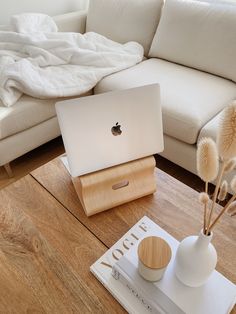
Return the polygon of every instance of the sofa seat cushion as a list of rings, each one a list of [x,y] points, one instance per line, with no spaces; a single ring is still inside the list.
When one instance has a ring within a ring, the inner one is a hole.
[[[95,0],[90,0],[86,26],[86,31],[93,31],[98,33],[122,44],[131,41],[136,41],[144,47],[145,54],[147,55],[149,50],[160,18],[162,5],[164,0]]]
[[[7,137],[25,130],[31,127],[49,119],[56,115],[55,110],[55,100],[46,100],[36,99],[29,96],[24,95],[20,99],[16,104],[11,107],[0,106],[0,139],[3,139]]]
[[[166,0],[162,13],[160,22],[150,50],[149,57],[155,57],[178,63],[214,74],[218,75],[236,82],[236,64],[235,60],[236,52],[236,5],[224,3],[220,3],[220,1],[188,0]]]
[[[55,105],[56,101],[62,100],[62,98],[58,99],[49,99],[45,100],[41,99],[37,99],[26,95],[23,95],[16,104],[10,107],[6,107],[0,104],[0,140],[15,134],[23,131],[37,125],[55,116],[56,116]],[[88,95],[93,92],[91,91],[84,95]]]
[[[95,87],[94,94],[102,93],[114,90],[131,88],[148,84],[158,83],[160,84],[163,119],[164,133],[168,135],[190,144],[196,143],[198,135],[202,127],[220,111],[233,99],[236,97],[236,84],[228,80],[209,74],[159,59],[149,59],[133,67],[106,77]]]

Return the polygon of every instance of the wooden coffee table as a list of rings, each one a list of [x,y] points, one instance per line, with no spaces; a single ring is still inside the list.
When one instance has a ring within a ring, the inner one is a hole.
[[[189,235],[198,233],[201,228],[202,210],[198,202],[198,193],[160,170],[156,170],[158,189],[157,193],[93,216],[88,219],[85,215],[75,192],[69,175],[58,158],[34,171],[29,175],[0,191],[0,308],[0,313],[91,313],[126,313],[123,309],[89,271],[89,267],[131,227],[141,218],[146,215],[152,219],[173,236],[180,240]],[[218,260],[217,269],[236,284],[236,225],[235,220],[226,215],[214,232],[213,242],[218,253]],[[232,313],[236,313],[235,307]]]

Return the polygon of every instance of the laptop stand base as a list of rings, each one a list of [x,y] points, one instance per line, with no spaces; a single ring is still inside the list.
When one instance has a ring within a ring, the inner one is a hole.
[[[87,217],[109,209],[123,204],[147,195],[152,194],[156,191],[156,183],[154,173],[156,162],[153,156],[143,158],[133,161],[95,172],[78,177],[72,179],[73,184]]]

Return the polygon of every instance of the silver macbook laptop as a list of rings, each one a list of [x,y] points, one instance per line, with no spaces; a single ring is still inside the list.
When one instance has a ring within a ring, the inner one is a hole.
[[[155,84],[126,90],[110,92],[97,95],[63,101],[56,104],[56,109],[67,156],[70,173],[74,177],[89,173],[103,169],[147,156],[163,151],[163,137],[162,118],[160,102],[160,90],[158,84]]]

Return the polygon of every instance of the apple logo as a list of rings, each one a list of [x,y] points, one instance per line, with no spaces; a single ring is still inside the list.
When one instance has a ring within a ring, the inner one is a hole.
[[[118,122],[117,121],[116,125],[111,128],[111,131],[114,136],[116,136],[121,135],[122,131],[120,128],[121,128],[121,124],[120,126]]]

